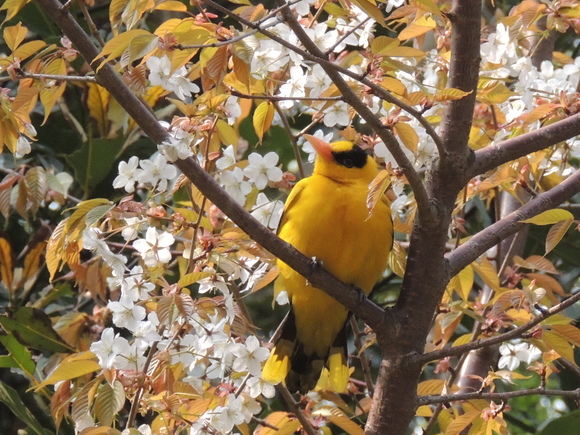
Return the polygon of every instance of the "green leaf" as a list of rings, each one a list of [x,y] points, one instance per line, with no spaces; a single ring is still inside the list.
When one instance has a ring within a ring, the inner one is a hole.
[[[74,352],[74,349],[64,342],[64,341],[56,332],[53,328],[50,318],[41,310],[29,307],[22,307],[12,312],[10,316],[0,316],[0,324],[7,332],[12,333],[19,342],[26,346],[42,351],[62,353]]]
[[[114,163],[123,147],[124,139],[120,137],[110,139],[106,138],[100,139],[91,139],[83,144],[80,150],[69,156],[65,156],[67,161],[75,171],[75,180],[81,184],[86,193],[90,193],[112,170],[116,170]]]
[[[35,364],[33,360],[30,351],[12,335],[0,335],[0,341],[11,355],[4,358],[8,358],[2,362],[8,364],[11,362],[7,359],[12,359],[12,365],[1,366],[4,367],[14,367],[19,368],[32,377],[35,371]]]
[[[96,396],[94,408],[97,419],[102,425],[109,426],[111,425],[116,414],[123,407],[125,400],[125,393],[122,384],[117,380],[115,380],[112,388],[107,382],[101,385]]]
[[[54,432],[43,427],[36,416],[28,409],[22,401],[17,391],[0,381],[0,401],[4,403],[12,412],[17,417],[23,422],[28,425],[28,429],[33,433],[40,435],[48,435],[54,433]]]
[[[565,415],[550,422],[538,435],[576,435],[580,426],[580,410],[576,410]]]
[[[521,221],[525,223],[530,223],[538,225],[549,225],[557,223],[561,221],[568,220],[573,220],[574,216],[569,211],[561,209],[551,209],[537,215],[529,219]]]

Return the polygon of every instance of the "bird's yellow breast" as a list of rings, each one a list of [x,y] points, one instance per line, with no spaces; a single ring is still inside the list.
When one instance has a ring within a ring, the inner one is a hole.
[[[392,244],[392,224],[389,207],[381,201],[369,218],[366,203],[368,192],[368,181],[360,179],[338,182],[317,173],[297,183],[288,202],[281,226],[279,236],[309,257],[315,257],[322,262],[324,268],[344,282],[355,285],[368,294],[386,266],[388,254]],[[348,312],[342,305],[323,292],[308,285],[305,279],[284,263],[279,261],[280,278],[276,286],[277,290],[287,290],[296,318],[297,329],[300,341],[304,343],[306,352],[325,353],[344,323]],[[325,343],[318,348],[317,343]]]

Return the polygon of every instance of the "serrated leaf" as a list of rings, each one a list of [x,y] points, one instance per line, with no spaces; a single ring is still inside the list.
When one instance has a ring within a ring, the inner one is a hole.
[[[573,220],[574,216],[569,211],[561,209],[552,209],[543,212],[531,218],[521,221],[525,223],[532,223],[536,225],[548,225],[555,224],[561,221],[569,220]]]
[[[395,132],[399,137],[407,149],[416,154],[419,142],[419,138],[416,132],[413,127],[406,123],[402,122],[397,122],[393,128]]]
[[[66,83],[54,84],[53,86],[45,88],[40,91],[40,100],[44,109],[44,118],[42,124],[46,122],[51,112],[58,99],[63,95],[66,87]],[[60,75],[67,75],[67,68],[66,61],[62,58],[58,57],[53,60],[44,67],[41,72],[45,74]]]
[[[104,205],[111,205],[109,199],[99,198],[84,201],[78,204],[71,216],[68,219],[64,228],[64,232],[69,240],[77,240],[86,227],[86,217],[89,212],[99,206]]]
[[[553,225],[548,232],[546,239],[545,246],[546,251],[545,254],[547,254],[554,249],[556,245],[560,242],[568,230],[571,224],[575,221],[571,219],[567,219],[559,222]]]
[[[253,126],[261,144],[264,135],[269,129],[271,125],[274,118],[275,110],[274,105],[268,101],[264,101],[258,105],[254,113],[253,118]]]
[[[28,208],[31,213],[36,213],[42,203],[45,199],[48,187],[46,173],[44,168],[38,166],[32,168],[25,173],[25,178],[28,189],[28,197],[29,201]]]
[[[136,60],[141,58],[147,55],[157,48],[159,40],[158,36],[151,34],[144,34],[135,37],[130,43],[128,47],[128,56],[124,56],[121,63],[123,66],[127,66]]]
[[[453,88],[446,88],[437,91],[434,97],[434,102],[442,102],[447,101],[458,100],[472,93],[472,91],[468,91],[468,92]]]
[[[100,205],[90,210],[86,215],[85,224],[88,229],[98,223],[100,219],[107,215],[107,213],[115,207],[114,204],[103,204],[105,205]]]
[[[383,88],[390,92],[403,96],[407,94],[407,89],[405,85],[399,80],[395,78],[389,77],[385,77],[377,84]]]
[[[87,413],[92,405],[95,394],[103,376],[100,376],[85,384],[82,388],[75,396],[75,400],[72,405],[71,416],[74,422],[77,423],[81,422],[86,416]]]
[[[514,256],[514,264],[525,268],[538,270],[547,272],[555,274],[559,274],[558,270],[555,267],[547,258],[540,256],[536,255],[532,255],[525,259],[518,256]]]
[[[123,407],[125,400],[125,395],[123,386],[120,381],[115,380],[112,387],[109,383],[102,383],[96,395],[94,407],[95,416],[102,425],[109,426],[111,425],[115,416]]]
[[[394,240],[392,248],[389,254],[389,266],[393,272],[398,276],[402,278],[405,274],[407,258],[406,252],[405,250],[398,241]]]
[[[41,351],[54,352],[67,352],[75,351],[54,331],[50,318],[41,310],[29,307],[21,307],[12,312],[10,316],[0,316],[0,324],[4,330],[13,334],[22,344],[32,347]]]
[[[33,54],[47,46],[46,42],[39,40],[30,41],[23,44],[16,49],[12,54],[14,58],[18,58],[21,61],[25,60]]]
[[[64,230],[68,221],[67,217],[60,222],[51,235],[47,244],[46,253],[46,261],[50,276],[50,281],[52,281],[59,268],[62,258],[62,247],[64,246],[65,234]]]

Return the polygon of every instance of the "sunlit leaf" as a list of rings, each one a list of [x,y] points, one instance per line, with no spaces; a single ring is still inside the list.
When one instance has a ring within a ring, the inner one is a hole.
[[[399,122],[394,125],[394,130],[403,143],[405,147],[415,154],[417,151],[419,141],[419,137],[416,132],[414,128],[410,125],[403,122]]]
[[[472,91],[467,92],[459,89],[451,88],[445,88],[437,91],[434,97],[434,101],[439,102],[449,101],[454,100],[458,100],[472,93]]]
[[[391,183],[390,173],[386,170],[381,170],[373,180],[369,186],[369,194],[368,192],[366,203],[369,213],[368,217],[370,218],[377,204],[381,201],[386,201],[384,194]]]
[[[341,410],[337,408],[330,406],[321,406],[311,413],[314,415],[318,415],[326,417],[329,421],[339,427],[349,435],[363,435],[364,432],[362,427],[358,424],[353,421]]]
[[[274,119],[275,109],[272,103],[268,101],[263,101],[265,102],[260,103],[255,110],[253,118],[253,126],[261,144],[264,135],[269,129],[271,127],[273,119]]]
[[[0,276],[3,283],[9,291],[12,290],[13,272],[12,253],[12,249],[10,243],[6,238],[0,237]]]
[[[446,383],[444,379],[431,379],[419,383],[417,389],[417,393],[419,396],[438,395],[442,394],[444,388]]]
[[[40,384],[35,388],[38,389],[48,385],[52,385],[65,380],[72,380],[90,373],[103,370],[96,360],[89,359],[91,360],[66,360],[60,363],[56,369]]]
[[[123,386],[120,381],[115,380],[112,387],[107,383],[101,384],[97,393],[94,405],[95,414],[99,422],[103,425],[110,426],[117,412],[121,410],[125,402],[125,394]]]
[[[575,218],[569,211],[561,209],[552,209],[543,212],[531,218],[521,221],[527,223],[532,223],[538,225],[548,225],[555,224],[561,221],[572,220]]]

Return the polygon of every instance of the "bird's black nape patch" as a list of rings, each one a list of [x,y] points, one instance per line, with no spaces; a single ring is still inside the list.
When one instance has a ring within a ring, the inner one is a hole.
[[[368,155],[363,149],[356,145],[354,145],[352,149],[348,151],[332,152],[333,157],[338,164],[344,166],[348,168],[363,168],[366,164]]]

